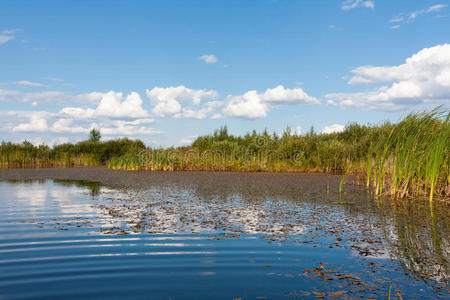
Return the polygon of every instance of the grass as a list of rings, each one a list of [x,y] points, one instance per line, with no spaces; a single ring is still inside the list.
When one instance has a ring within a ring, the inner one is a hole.
[[[106,142],[100,142],[100,133],[94,132],[88,140],[74,144],[59,145],[55,147],[41,146],[37,147],[28,142],[20,144],[4,143],[0,144],[0,166],[5,167],[107,165],[111,169],[128,170],[176,171],[181,170],[239,171],[259,172],[263,171],[280,172],[315,172],[364,175],[365,184],[369,187],[373,187],[377,195],[391,195],[397,198],[427,196],[431,203],[435,198],[450,198],[449,154],[450,118],[449,110],[439,107],[431,111],[410,114],[394,125],[388,122],[374,126],[361,125],[354,123],[348,124],[343,132],[327,134],[316,133],[313,128],[304,135],[295,135],[288,127],[281,135],[254,131],[243,136],[230,135],[226,127],[220,128],[212,134],[199,137],[188,147],[148,148],[139,140],[120,139]],[[345,176],[339,185],[342,193]]]
[[[389,134],[375,142],[370,148],[366,164],[367,184],[373,183],[377,195],[388,194],[400,198],[411,196],[428,196],[430,203],[438,195],[448,196],[449,176],[449,139],[450,133],[449,112],[438,108],[431,111],[409,115],[390,130]]]

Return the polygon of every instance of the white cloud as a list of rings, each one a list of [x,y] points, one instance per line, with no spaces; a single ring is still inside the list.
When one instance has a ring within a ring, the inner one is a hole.
[[[76,119],[87,119],[95,117],[95,110],[90,108],[71,107],[67,107],[63,109],[60,112],[61,115],[65,115]]]
[[[148,113],[142,107],[143,102],[139,94],[135,92],[131,92],[122,102],[123,97],[123,93],[116,93],[111,91],[103,96],[96,110],[96,116],[117,117],[125,117],[136,118],[147,117]]]
[[[223,106],[225,104],[221,101],[212,101],[205,103],[202,108],[198,109],[189,108],[184,108],[178,113],[173,116],[176,118],[188,118],[201,120],[207,118],[209,114],[214,112],[219,108]],[[211,118],[212,118],[214,115],[216,119],[218,117],[215,113]]]
[[[9,83],[12,84],[17,85],[25,87],[45,87],[45,85],[41,83],[26,81],[28,80],[20,80],[22,81],[17,81]]]
[[[223,118],[223,115],[219,113],[213,113],[215,114],[211,115],[210,119],[214,120]]]
[[[0,89],[0,101],[27,102],[31,101],[32,102],[44,101],[51,102],[60,102],[68,97],[62,92],[56,91],[45,91],[41,92],[25,93],[21,91],[15,90]]]
[[[162,131],[156,129],[151,127],[141,126],[136,126],[128,124],[116,124],[117,126],[108,127],[100,125],[93,123],[90,128],[99,128],[102,135],[123,136],[134,136],[139,135],[137,136],[148,135],[159,135],[163,133]]]
[[[287,104],[304,103],[308,103],[317,104],[321,102],[315,98],[308,95],[301,88],[291,89],[285,88],[281,85],[279,85],[272,89],[267,89],[262,96],[263,101],[273,104]]]
[[[391,23],[410,23],[416,20],[416,18],[422,15],[439,12],[447,7],[447,5],[441,4],[437,4],[424,9],[419,10],[406,13],[400,14],[395,17],[392,18],[388,21]],[[399,25],[396,25],[391,27],[392,29],[396,29],[400,27]]]
[[[4,30],[0,33],[2,34],[11,35],[15,34],[18,30],[16,29],[6,29],[8,30]]]
[[[71,141],[75,142],[86,138],[89,131],[93,128],[99,128],[105,137],[114,138],[128,136],[132,136],[140,138],[161,134],[164,132],[148,126],[154,122],[153,118],[116,119],[105,117],[99,117],[94,120],[99,123],[93,123],[91,119],[81,118],[73,118],[63,114],[44,111],[0,111],[0,127],[2,131],[32,133],[39,133],[41,138],[63,134],[69,134],[72,136]],[[60,141],[54,139],[55,141],[50,141],[50,146]],[[73,136],[78,137],[78,139],[73,140]]]
[[[92,103],[97,104],[101,101],[102,97],[106,95],[106,93],[96,92],[95,91],[93,92],[84,94],[80,94],[73,97],[72,99],[77,102],[88,103]]]
[[[49,101],[47,102],[61,101],[65,96],[66,95],[62,92],[56,91],[43,91],[45,92],[26,93],[24,94],[23,101],[27,102],[30,101]]]
[[[181,138],[179,141],[180,144],[185,145],[189,145],[193,143],[197,137],[198,136],[189,136],[187,137]]]
[[[51,147],[62,144],[69,143],[69,139],[66,137],[58,137],[53,139],[48,143],[49,148],[50,147]]]
[[[88,128],[84,128],[80,126],[72,126],[73,121],[74,120],[65,118],[62,118],[53,123],[52,128],[51,126],[50,131],[58,133],[63,133],[61,132],[70,133],[88,133],[89,129]]]
[[[130,125],[135,125],[150,124],[155,122],[156,121],[152,118],[145,118],[141,119],[136,119],[132,121],[121,120],[117,120],[112,123],[117,124],[117,126]]]
[[[146,118],[149,114],[142,106],[143,101],[138,93],[132,91],[124,100],[123,93],[111,91],[107,93],[104,93],[96,109],[88,108],[68,107],[61,110],[60,113],[78,119],[85,119],[97,117],[121,118]]]
[[[375,7],[375,1],[354,0],[353,0],[346,0],[342,3],[341,8],[343,10],[351,10],[357,8],[367,8],[374,9]]]
[[[0,89],[0,101],[21,101],[22,99],[22,95],[23,93],[19,91],[3,89]]]
[[[340,124],[332,124],[334,125],[326,126],[322,129],[321,133],[325,134],[336,133],[343,132],[345,130],[345,126]]]
[[[439,4],[438,5],[434,5],[430,7],[425,11],[428,13],[433,12],[437,12],[447,7],[447,5]]]
[[[317,104],[321,102],[315,98],[308,95],[300,88],[290,89],[285,88],[281,85],[280,85],[272,89],[267,89],[263,94],[259,94],[256,90],[247,91],[245,94],[236,96],[230,95],[227,98],[227,103],[223,111],[226,116],[253,119],[266,117],[268,112],[273,105],[293,104],[306,103]]]
[[[153,112],[155,114],[162,117],[170,115],[174,115],[178,114],[182,112],[182,108],[181,101],[187,101],[193,103],[191,104],[199,105],[202,99],[215,99],[218,97],[218,93],[214,90],[193,90],[182,85],[175,87],[169,87],[165,88],[155,87],[151,90],[147,89],[146,92],[147,97],[149,98],[154,105]]]
[[[15,38],[14,36],[2,35],[0,35],[0,45],[4,44],[9,41]]]
[[[353,76],[348,82],[350,84],[374,84],[387,83],[389,84],[371,90],[355,93],[335,93],[326,95],[326,98],[344,107],[363,107],[371,109],[394,110],[408,108],[412,105],[428,103],[448,103],[450,99],[450,44],[445,44],[423,49],[406,60],[404,64],[396,66],[385,66],[381,67],[369,66],[363,66],[352,70]]]
[[[262,118],[266,117],[269,110],[268,104],[263,102],[261,96],[254,90],[253,90],[245,93],[245,94],[237,96],[231,96],[231,95],[227,97],[227,104],[223,111],[226,116],[251,119]]]
[[[209,54],[211,55],[203,55],[198,58],[208,64],[214,64],[218,62],[218,58],[213,54]]]
[[[297,126],[295,130],[295,135],[300,136],[302,133],[302,126]]]
[[[13,34],[18,30],[12,29],[14,30],[4,30],[0,32],[0,46],[6,43],[11,40],[15,39],[17,37]]]
[[[401,22],[405,19],[403,17],[399,16],[397,17],[392,18],[388,21],[391,23],[396,23]]]
[[[13,127],[12,131],[15,132],[44,132],[48,130],[47,120],[36,115],[32,115],[30,118],[29,123],[22,123],[14,127]]]

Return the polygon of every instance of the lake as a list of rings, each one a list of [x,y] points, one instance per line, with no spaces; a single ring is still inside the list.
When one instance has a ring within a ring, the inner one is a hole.
[[[446,202],[436,202],[432,207],[422,200],[397,202],[382,198],[375,199],[365,188],[349,183],[344,187],[345,193],[338,194],[339,176],[313,175],[293,175],[290,185],[281,184],[289,174],[254,175],[250,174],[215,175],[186,172],[164,178],[164,182],[148,179],[149,185],[129,186],[59,179],[7,180],[0,181],[0,299],[32,298],[37,299],[61,298],[90,299],[96,298],[163,299],[282,299],[314,298],[387,299],[390,293],[392,299],[448,298],[449,280],[449,208]],[[211,182],[213,176],[230,176],[233,183]],[[124,172],[113,176],[138,176]]]

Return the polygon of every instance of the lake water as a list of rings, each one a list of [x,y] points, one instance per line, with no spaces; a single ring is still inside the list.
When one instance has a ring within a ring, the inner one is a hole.
[[[0,299],[39,298],[82,299],[105,298],[174,299],[287,299],[326,297],[335,298],[387,299],[390,291],[392,299],[448,298],[449,280],[449,219],[448,204],[437,203],[431,208],[423,201],[397,203],[384,199],[375,199],[364,189],[353,191],[351,195],[337,195],[325,190],[300,197],[282,193],[259,195],[214,189],[205,194],[202,190],[174,185],[132,190],[116,190],[94,183],[75,181],[41,180],[37,181],[0,181]]]

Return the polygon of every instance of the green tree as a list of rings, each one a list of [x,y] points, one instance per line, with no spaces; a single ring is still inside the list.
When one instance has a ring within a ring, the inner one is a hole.
[[[89,141],[94,142],[99,142],[101,138],[101,134],[99,129],[93,128],[90,132],[89,137]]]

